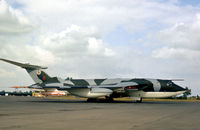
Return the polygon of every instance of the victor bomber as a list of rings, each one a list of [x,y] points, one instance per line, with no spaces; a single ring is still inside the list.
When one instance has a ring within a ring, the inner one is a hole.
[[[21,67],[25,69],[34,81],[36,83],[32,85],[29,86],[33,88],[38,88],[38,87],[43,89],[46,91],[54,89],[61,90],[66,90],[73,95],[80,97],[83,97],[88,98],[88,101],[93,101],[100,97],[104,96],[107,100],[112,101],[114,97],[115,98],[122,97],[129,97],[133,98],[137,100],[137,102],[142,102],[142,98],[159,98],[175,96],[181,94],[182,94],[187,90],[182,87],[174,83],[173,80],[157,79],[135,78],[125,78],[127,79],[121,78],[109,79],[105,78],[101,79],[74,79],[70,78],[62,79],[58,77],[50,77],[47,73],[43,71],[43,69],[47,69],[47,67],[43,67],[41,66],[21,63],[5,59],[0,59],[1,60]]]

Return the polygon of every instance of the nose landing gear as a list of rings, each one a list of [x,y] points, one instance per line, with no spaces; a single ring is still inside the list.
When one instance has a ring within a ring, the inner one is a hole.
[[[136,100],[137,103],[142,103],[142,98],[141,96],[139,100]]]

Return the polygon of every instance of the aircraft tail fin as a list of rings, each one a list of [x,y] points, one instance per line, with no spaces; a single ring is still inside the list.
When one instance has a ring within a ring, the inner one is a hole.
[[[43,69],[47,69],[47,67],[44,67],[36,65],[27,64],[21,63],[14,61],[9,60],[1,58],[0,59],[1,60],[7,62],[11,64],[14,64],[15,65],[23,68],[26,69],[26,70],[31,77],[34,81],[36,83],[42,83],[50,79],[52,79],[50,76],[43,71],[41,70]]]

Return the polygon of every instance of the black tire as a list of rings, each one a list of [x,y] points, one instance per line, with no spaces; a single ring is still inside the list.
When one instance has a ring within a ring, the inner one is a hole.
[[[87,102],[96,102],[98,100],[95,98],[89,98],[88,97]]]
[[[109,102],[114,102],[114,101],[113,97],[109,96],[110,97],[106,96],[106,101]]]
[[[139,99],[141,100],[136,100],[137,103],[142,103],[142,98]]]

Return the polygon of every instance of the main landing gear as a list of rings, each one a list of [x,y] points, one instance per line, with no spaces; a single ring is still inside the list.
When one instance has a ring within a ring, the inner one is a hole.
[[[107,102],[113,102],[114,100],[112,96],[107,96],[105,97]]]
[[[95,98],[89,98],[88,97],[87,102],[96,102],[98,100]]]
[[[105,99],[97,98],[89,98],[88,97],[87,102],[113,102],[114,101],[113,97],[109,96],[106,96]]]
[[[139,100],[136,100],[137,103],[142,103],[142,98],[141,96]]]

